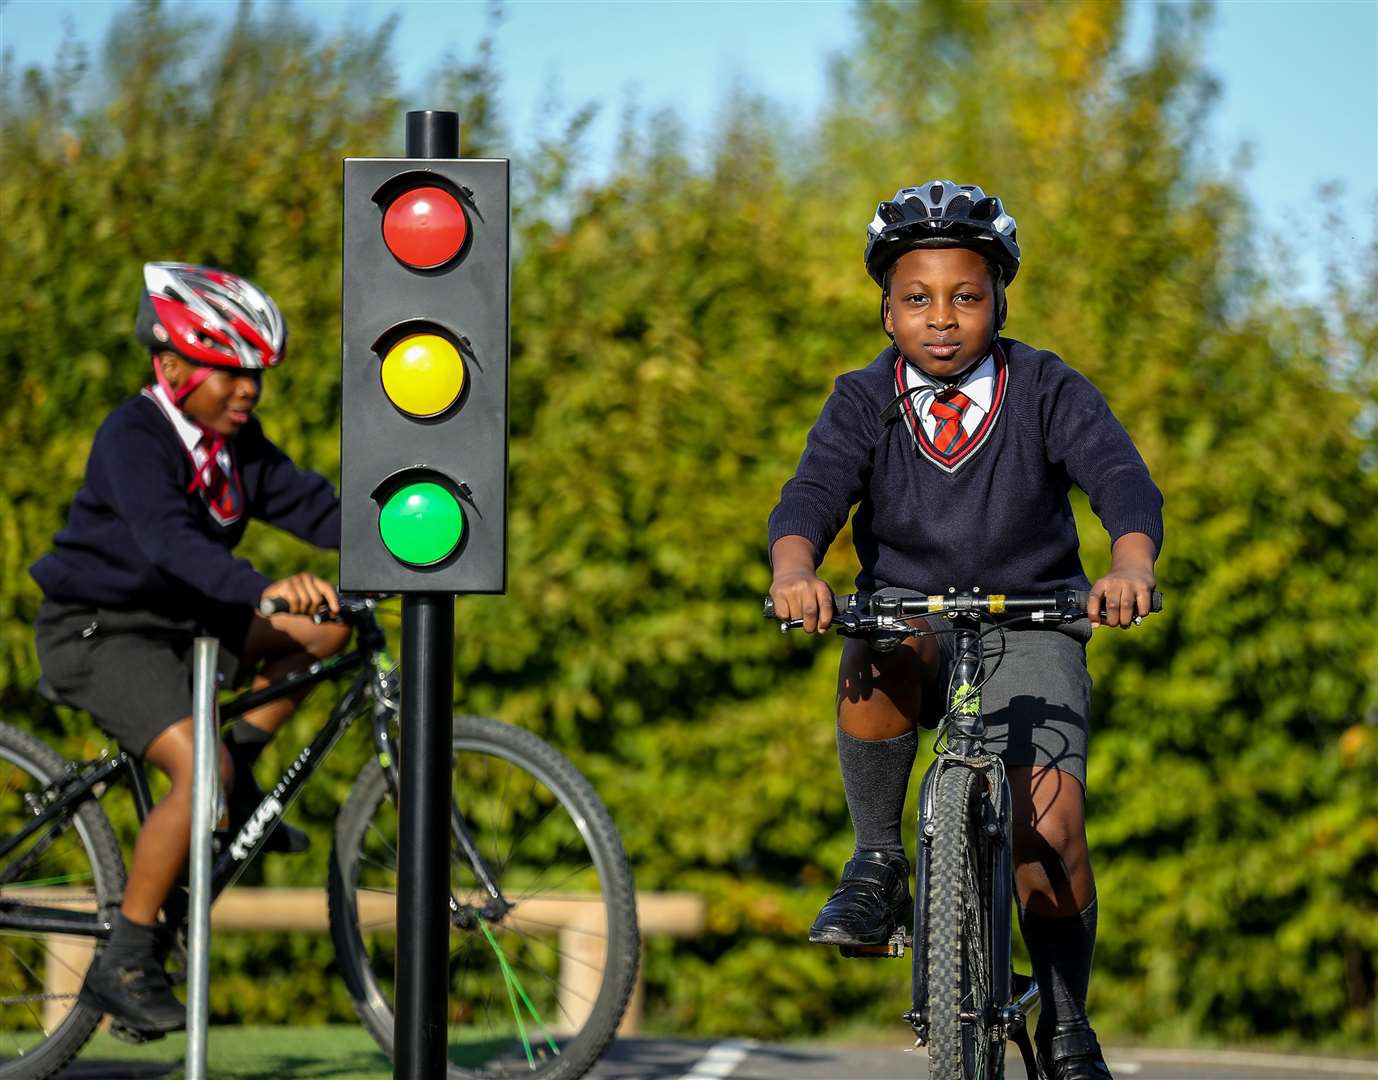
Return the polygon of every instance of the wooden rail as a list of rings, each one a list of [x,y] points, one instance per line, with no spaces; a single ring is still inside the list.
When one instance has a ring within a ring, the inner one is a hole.
[[[503,922],[523,934],[558,933],[562,964],[560,980],[561,1011],[576,1028],[581,1024],[596,997],[604,962],[604,939],[590,930],[604,925],[603,903],[590,894],[564,893],[523,901]],[[318,888],[238,888],[227,891],[211,908],[212,933],[245,931],[327,933],[330,928],[325,890]],[[90,940],[55,934],[49,938],[45,980],[45,1025],[54,1026],[72,1006],[94,949]],[[703,897],[688,893],[639,893],[635,894],[642,939],[652,936],[691,937],[702,932],[704,921]],[[385,893],[358,893],[360,923],[383,929],[395,925],[395,900]],[[80,890],[46,890],[41,901],[54,905],[90,909],[90,894]],[[632,1034],[639,1028],[644,985],[639,971],[636,985],[619,1033]]]

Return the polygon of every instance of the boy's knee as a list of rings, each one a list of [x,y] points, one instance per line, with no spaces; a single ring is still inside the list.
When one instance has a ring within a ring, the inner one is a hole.
[[[1067,866],[1084,861],[1088,857],[1089,851],[1083,821],[1080,816],[1049,814],[1037,821],[1016,826],[1014,840],[1016,861],[1023,863],[1055,861]]]
[[[351,631],[349,626],[333,623],[321,624],[318,631],[305,645],[306,651],[317,661],[337,655],[344,650],[350,639]]]

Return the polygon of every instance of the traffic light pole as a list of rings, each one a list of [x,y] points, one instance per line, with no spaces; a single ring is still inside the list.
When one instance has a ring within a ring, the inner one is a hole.
[[[449,927],[450,782],[454,614],[453,594],[406,594],[403,599],[399,818],[395,1037],[394,1080],[429,1080],[446,1075]]]
[[[447,1068],[447,1031],[449,942],[451,750],[454,620],[453,593],[416,593],[403,596],[397,927],[394,1066],[394,1080],[430,1080],[444,1076]],[[406,118],[407,157],[456,158],[460,155],[458,115],[454,112],[410,111]]]

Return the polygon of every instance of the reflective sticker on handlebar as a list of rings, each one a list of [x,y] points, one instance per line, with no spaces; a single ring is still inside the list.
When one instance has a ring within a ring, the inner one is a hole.
[[[928,610],[931,612],[943,612],[945,599],[942,595],[930,595],[928,598]]]
[[[1002,614],[1005,610],[1005,605],[1006,597],[1002,594],[990,594],[988,598],[989,605],[988,609],[991,614]]]

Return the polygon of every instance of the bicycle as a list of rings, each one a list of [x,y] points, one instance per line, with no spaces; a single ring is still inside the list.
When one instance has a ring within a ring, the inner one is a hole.
[[[449,1077],[473,1079],[519,1075],[547,1080],[582,1077],[611,1042],[632,991],[640,957],[633,879],[615,826],[593,788],[564,756],[529,732],[484,717],[454,716],[450,923]],[[102,804],[117,788],[128,787],[141,822],[153,804],[140,762],[108,747],[97,759],[70,763],[33,735],[0,723],[0,1064],[0,1079],[42,1080],[70,1061],[87,1042],[102,1017],[75,997],[85,966],[106,940],[126,881],[122,853]],[[356,1013],[383,1050],[392,1056],[398,771],[395,754],[400,678],[374,614],[375,598],[342,596],[340,617],[356,631],[352,649],[220,706],[224,723],[266,702],[306,691],[325,681],[349,681],[325,723],[270,788],[248,820],[217,852],[212,875],[212,901],[239,878],[312,776],[354,722],[368,716],[373,749],[336,818],[327,887],[332,945]],[[165,907],[165,938],[184,963],[185,891],[175,890]],[[578,974],[602,963],[596,995],[580,997]],[[70,992],[48,992],[45,967],[65,973]]]
[[[927,1046],[932,1080],[997,1080],[1004,1076],[1005,1043],[1013,1041],[1020,1050],[1027,1076],[1043,1080],[1028,1034],[1028,1015],[1039,1005],[1039,989],[1032,977],[1014,971],[1011,952],[1013,888],[1010,788],[1002,759],[984,748],[986,732],[980,692],[987,680],[985,639],[999,634],[1001,647],[990,655],[998,668],[1005,628],[1016,622],[1070,622],[1086,617],[1089,592],[1066,589],[1042,596],[982,595],[950,588],[945,595],[908,597],[850,594],[835,598],[832,628],[843,636],[867,639],[880,651],[894,649],[908,636],[944,632],[910,626],[906,619],[941,615],[952,621],[956,657],[947,691],[947,709],[937,724],[935,757],[920,784],[912,934],[899,927],[885,945],[840,949],[848,957],[900,957],[917,941],[925,946],[912,955],[912,1006],[903,1016],[915,1034],[915,1047]],[[779,621],[781,632],[802,627],[803,619]],[[1152,611],[1161,611],[1162,596],[1153,592]],[[775,619],[773,602],[765,599],[765,617]],[[1003,618],[983,628],[981,614]]]

